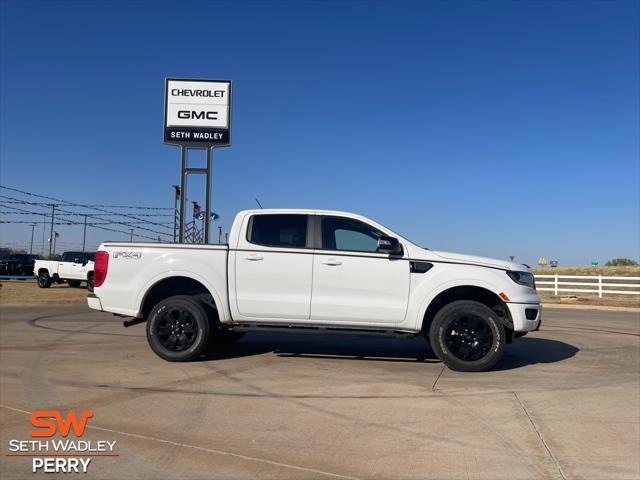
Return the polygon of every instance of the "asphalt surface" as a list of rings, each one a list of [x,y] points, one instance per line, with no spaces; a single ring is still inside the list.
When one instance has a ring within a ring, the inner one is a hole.
[[[640,479],[640,314],[546,309],[542,329],[508,346],[498,370],[482,373],[457,373],[444,368],[422,339],[275,334],[248,334],[238,344],[205,360],[186,364],[170,364],[156,357],[147,346],[143,324],[124,329],[119,318],[72,304],[60,307],[2,307],[0,311],[0,412],[1,478],[32,478],[30,458],[6,457],[10,439],[31,439],[30,412],[46,409],[93,410],[84,439],[116,441],[115,457],[93,457],[87,478],[191,478],[386,479],[391,478],[484,479]]]

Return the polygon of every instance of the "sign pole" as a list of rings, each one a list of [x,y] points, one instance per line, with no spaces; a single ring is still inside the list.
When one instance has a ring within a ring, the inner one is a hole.
[[[231,80],[190,79],[180,78],[165,78],[164,128],[164,143],[181,147],[181,174],[179,228],[178,243],[185,243],[186,239],[185,229],[186,191],[187,175],[191,173],[206,174],[206,194],[205,209],[202,228],[202,241],[206,244],[210,243],[211,213],[212,156],[214,147],[230,146],[231,89],[232,90]],[[189,149],[206,150],[206,168],[188,168],[188,153]],[[194,235],[196,223],[194,218],[193,227]]]
[[[207,147],[206,152],[206,186],[205,203],[204,232],[204,244],[209,244],[211,216],[211,183],[212,155],[213,147]]]
[[[187,156],[187,149],[185,146],[181,146],[181,160],[182,164],[181,175],[181,192],[180,201],[179,224],[179,243],[185,243],[185,222],[184,224],[186,204],[185,206],[186,196]]]

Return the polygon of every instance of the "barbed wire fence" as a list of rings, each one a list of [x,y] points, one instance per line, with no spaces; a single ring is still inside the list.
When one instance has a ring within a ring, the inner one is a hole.
[[[30,238],[17,242],[3,241],[1,247],[30,251],[47,255],[55,250],[79,250],[94,249],[98,245],[87,244],[87,230],[94,229],[117,234],[129,240],[139,240],[157,242],[170,242],[175,241],[176,226],[178,221],[176,209],[169,207],[158,207],[131,205],[83,204],[11,187],[0,185],[0,226],[11,224],[23,224],[31,226]],[[77,240],[63,239],[56,234],[56,226],[80,226]],[[189,243],[196,243],[201,236],[197,232],[197,228],[194,220],[192,228],[194,234]]]

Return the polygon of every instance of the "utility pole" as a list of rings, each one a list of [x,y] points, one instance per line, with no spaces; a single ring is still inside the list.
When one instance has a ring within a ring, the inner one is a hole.
[[[87,218],[87,217],[86,213],[84,216],[83,241],[83,244],[82,249],[83,253],[85,251],[86,239]]]
[[[33,246],[34,234],[34,230],[36,225],[35,223],[31,225],[31,241],[29,254],[33,254]]]
[[[50,235],[49,248],[49,257],[51,257],[52,251],[52,247],[54,242],[54,238],[53,236],[54,232],[53,229],[54,225],[55,209],[55,204],[50,204],[51,208],[52,208],[51,215]]]
[[[46,236],[46,232],[47,214],[43,213],[42,216],[43,216],[42,227],[42,236],[41,253],[44,258],[45,255],[45,248],[46,242],[45,244]]]
[[[218,244],[221,244],[222,242],[222,226],[219,226],[218,229]]]
[[[55,256],[55,249],[56,239],[58,235],[58,232],[53,232],[53,253]]]
[[[133,235],[134,229],[130,229],[130,241],[133,242]]]

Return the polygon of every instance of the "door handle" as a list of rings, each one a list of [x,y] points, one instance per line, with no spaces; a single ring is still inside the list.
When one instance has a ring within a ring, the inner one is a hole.
[[[322,264],[330,266],[337,266],[342,265],[342,262],[338,260],[334,259],[328,259],[321,262]]]
[[[246,260],[253,261],[260,261],[264,259],[264,257],[257,255],[254,254],[246,257],[245,258]]]

